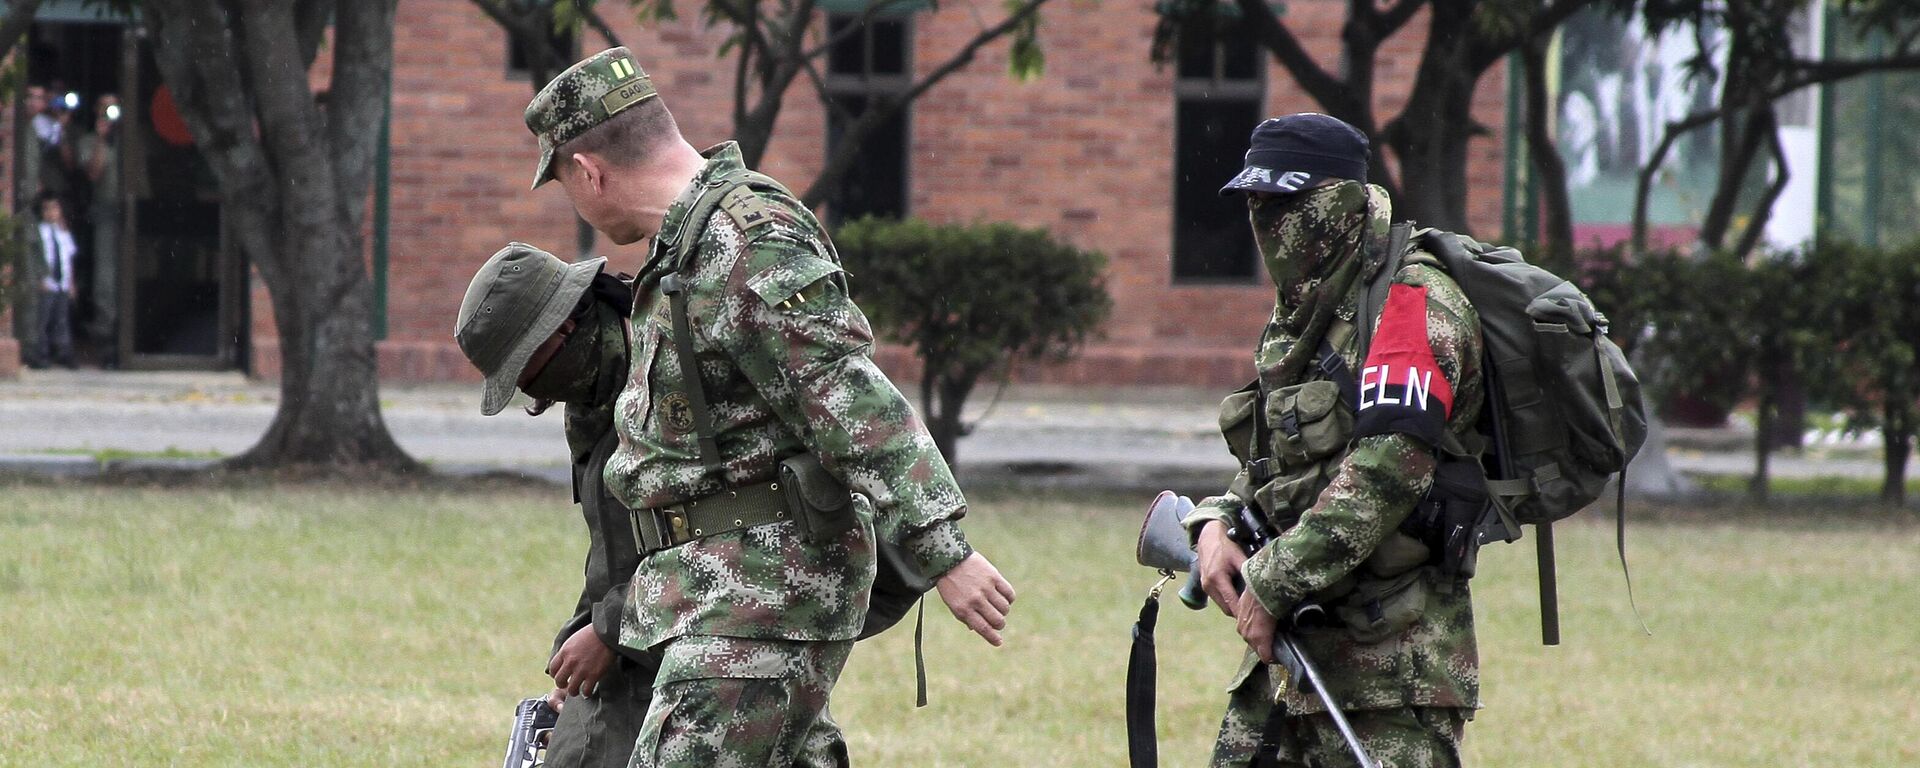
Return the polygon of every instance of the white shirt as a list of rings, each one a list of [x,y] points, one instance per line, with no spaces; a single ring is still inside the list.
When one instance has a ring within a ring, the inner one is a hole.
[[[43,259],[47,267],[41,284],[42,291],[68,293],[74,289],[73,259],[76,248],[70,230],[56,227],[48,222],[39,225],[39,237],[43,250]],[[60,280],[54,278],[54,264],[56,258],[60,259]]]
[[[63,127],[57,119],[44,113],[34,115],[32,122],[33,129],[42,142],[51,146],[58,146],[63,136]]]

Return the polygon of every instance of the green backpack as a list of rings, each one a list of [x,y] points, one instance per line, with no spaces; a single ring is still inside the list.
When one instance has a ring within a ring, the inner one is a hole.
[[[1476,430],[1484,442],[1477,450],[1459,445],[1443,446],[1442,482],[1465,464],[1470,482],[1482,475],[1488,503],[1477,532],[1478,543],[1519,540],[1522,525],[1535,525],[1540,567],[1543,644],[1558,644],[1557,598],[1555,591],[1551,523],[1574,514],[1600,497],[1610,479],[1619,479],[1616,518],[1617,543],[1624,572],[1624,471],[1646,438],[1647,424],[1639,382],[1620,349],[1607,336],[1607,320],[1571,282],[1527,261],[1513,248],[1485,244],[1463,235],[1432,229],[1411,230],[1410,223],[1401,223],[1393,242],[1413,245],[1390,252],[1388,263],[1366,288],[1364,321],[1369,327],[1384,305],[1390,282],[1407,255],[1417,249],[1431,254],[1462,289],[1480,316],[1484,346],[1483,374],[1487,399]],[[1363,344],[1372,329],[1361,328]]]

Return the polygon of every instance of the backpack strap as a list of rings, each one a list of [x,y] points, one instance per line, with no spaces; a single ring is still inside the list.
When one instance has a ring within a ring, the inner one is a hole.
[[[1402,264],[1412,233],[1413,224],[1410,220],[1393,223],[1390,229],[1388,249],[1380,269],[1365,286],[1356,319],[1358,343],[1357,359],[1365,364],[1378,315],[1383,310],[1393,281]]]
[[[667,271],[660,281],[661,290],[669,299],[676,353],[680,363],[683,394],[687,397],[698,441],[703,470],[708,474],[718,473],[723,465],[694,349],[684,271],[698,241],[690,232],[695,226],[703,226],[716,210],[723,212],[745,231],[774,221],[772,208],[751,191],[754,185],[784,190],[773,178],[745,169],[735,169],[708,181],[690,206],[687,216],[671,241],[659,244],[670,253]]]

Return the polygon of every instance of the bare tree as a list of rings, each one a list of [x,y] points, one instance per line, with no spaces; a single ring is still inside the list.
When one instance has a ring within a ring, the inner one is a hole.
[[[227,463],[236,468],[305,465],[410,469],[415,463],[394,442],[381,418],[372,327],[372,291],[362,231],[393,63],[394,0],[147,0],[141,7],[158,66],[217,181],[226,233],[258,271],[269,295],[281,346],[280,404],[273,421],[257,445]],[[309,74],[331,21],[332,77],[323,98],[309,88]]]

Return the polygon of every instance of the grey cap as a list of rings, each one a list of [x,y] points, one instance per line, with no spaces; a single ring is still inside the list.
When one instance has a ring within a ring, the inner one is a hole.
[[[560,327],[606,262],[603,257],[570,264],[545,251],[514,241],[487,259],[471,282],[459,310],[455,335],[460,350],[485,376],[481,412],[487,416],[500,412],[513,397],[518,379],[534,351]]]

